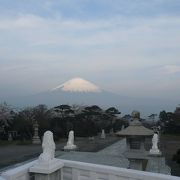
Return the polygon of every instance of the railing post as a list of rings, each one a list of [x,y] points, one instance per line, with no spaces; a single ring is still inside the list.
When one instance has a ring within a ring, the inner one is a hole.
[[[62,168],[64,165],[61,161],[61,160],[54,158],[55,156],[55,143],[53,138],[53,134],[51,131],[47,131],[44,133],[42,145],[43,152],[39,157],[37,163],[33,166],[29,168],[29,172],[34,176],[33,180],[63,180],[62,172]]]
[[[56,159],[54,161],[46,165],[41,165],[37,164],[29,169],[29,172],[33,174],[34,178],[34,180],[63,180],[63,174],[62,169],[64,165],[60,160]]]

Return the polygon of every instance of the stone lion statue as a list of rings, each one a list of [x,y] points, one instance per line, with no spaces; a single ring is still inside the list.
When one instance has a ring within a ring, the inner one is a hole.
[[[73,150],[77,148],[76,144],[75,146],[74,143],[74,132],[72,129],[69,133],[67,144],[68,145],[64,146],[64,150]]]
[[[158,147],[158,138],[159,140],[158,135],[156,132],[153,136],[152,141],[152,149],[156,149],[157,151]]]
[[[47,163],[52,160],[54,159],[55,151],[55,145],[53,137],[53,133],[51,131],[47,131],[44,133],[42,145],[43,152],[39,157],[39,163]]]
[[[74,145],[74,131],[70,131],[69,133],[67,145],[69,146],[70,145]]]

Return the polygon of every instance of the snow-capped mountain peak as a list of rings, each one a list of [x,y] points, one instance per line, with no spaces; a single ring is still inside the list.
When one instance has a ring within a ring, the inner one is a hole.
[[[88,81],[81,78],[74,78],[52,89],[51,91],[58,91],[60,90],[70,92],[101,92],[101,89],[99,87],[92,83]]]

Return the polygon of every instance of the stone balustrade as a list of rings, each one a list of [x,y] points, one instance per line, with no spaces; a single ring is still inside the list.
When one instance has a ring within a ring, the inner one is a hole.
[[[108,166],[93,164],[67,160],[61,160],[64,164],[62,171],[63,173],[63,180],[97,180],[101,179],[106,180],[180,180],[180,177],[178,177],[167,175],[155,173],[140,171],[129,169],[113,167],[114,166]],[[31,162],[23,165],[9,170],[1,174],[0,179],[1,180],[29,180],[33,179],[29,173],[29,168],[37,161],[33,161]]]
[[[131,169],[119,168],[111,166],[107,166],[94,164],[78,162],[77,161],[61,160],[64,164],[63,173],[63,179],[66,180],[97,180],[101,179],[106,180],[180,180],[180,177],[178,177],[167,175],[156,173],[147,172],[134,170]]]
[[[25,164],[11,169],[6,171],[5,172],[1,174],[0,178],[5,178],[2,180],[30,180],[31,178],[31,176],[29,172],[29,168],[32,166],[36,163],[36,160]]]

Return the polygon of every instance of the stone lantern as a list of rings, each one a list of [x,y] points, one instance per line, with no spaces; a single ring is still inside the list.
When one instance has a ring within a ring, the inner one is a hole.
[[[33,125],[34,131],[34,135],[32,139],[32,144],[41,144],[41,141],[38,134],[38,128],[39,126],[36,120],[35,123]]]
[[[123,129],[120,131],[116,133],[116,135],[121,136],[122,136],[126,137],[127,143],[127,150],[132,150],[145,151],[144,146],[145,139],[148,137],[152,137],[154,133],[153,131],[143,126],[141,122],[139,121],[140,117],[140,113],[138,111],[134,111],[133,110],[132,115],[133,120],[127,128]]]

